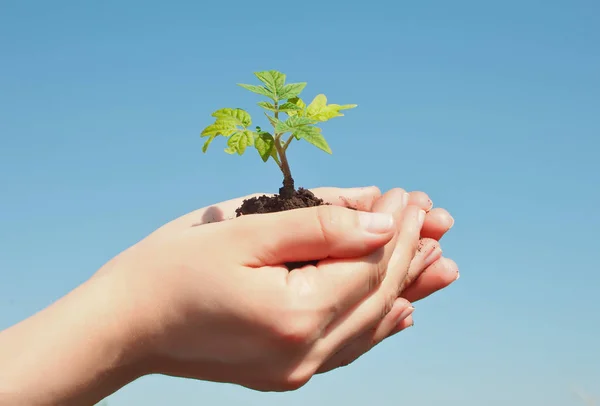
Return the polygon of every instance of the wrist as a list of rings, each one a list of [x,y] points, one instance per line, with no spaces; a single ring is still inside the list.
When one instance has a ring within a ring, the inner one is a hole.
[[[6,400],[8,404],[47,405],[59,404],[64,405],[93,404],[143,375],[141,359],[135,351],[133,324],[127,319],[129,313],[120,307],[119,302],[112,298],[109,278],[105,276],[91,279],[52,305],[26,320],[0,333],[0,403]]]

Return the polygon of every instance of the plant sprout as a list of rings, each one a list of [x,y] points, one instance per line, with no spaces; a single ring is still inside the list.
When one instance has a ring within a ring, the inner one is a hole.
[[[250,129],[252,122],[250,114],[241,108],[225,108],[215,111],[212,115],[215,119],[214,123],[206,127],[201,133],[201,137],[208,137],[202,148],[204,154],[213,140],[219,135],[227,138],[226,153],[242,155],[249,146],[254,146],[265,163],[271,158],[280,169],[283,175],[283,186],[280,190],[280,197],[290,198],[295,190],[294,182],[286,153],[293,140],[304,140],[331,155],[332,151],[316,124],[344,115],[339,111],[357,107],[355,104],[342,105],[328,104],[325,94],[318,94],[308,106],[299,96],[307,83],[286,83],[286,74],[273,70],[253,73],[264,85],[238,84],[242,87],[254,93],[267,97],[269,101],[261,101],[257,104],[263,108],[272,128],[271,132],[265,131],[257,125],[254,130]],[[288,116],[283,119],[282,114]]]

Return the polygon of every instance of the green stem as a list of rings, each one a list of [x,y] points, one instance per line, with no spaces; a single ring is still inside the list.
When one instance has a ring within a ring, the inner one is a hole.
[[[289,146],[289,145],[294,138],[294,136],[292,135],[290,135],[289,139],[286,141],[283,148],[284,148],[284,151],[288,151],[287,150]]]
[[[287,159],[286,152],[287,146],[289,145],[290,139],[286,142],[285,146],[282,145],[281,138],[283,134],[277,134],[275,131],[275,127],[274,125],[275,141],[275,147],[281,163],[280,168],[283,174],[283,186],[279,190],[279,195],[283,198],[288,199],[292,197],[295,191],[294,179],[293,179],[290,168],[289,163]],[[277,120],[279,116],[278,103],[277,100],[274,104],[275,107],[274,116]]]

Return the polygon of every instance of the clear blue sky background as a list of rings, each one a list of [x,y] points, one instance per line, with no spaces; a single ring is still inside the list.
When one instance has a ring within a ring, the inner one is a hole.
[[[390,1],[216,2],[100,1],[0,1],[0,329],[37,312],[82,282],[110,258],[167,221],[196,208],[253,192],[276,191],[281,175],[251,154],[240,159],[224,155],[222,139],[204,156],[199,131],[211,121],[210,112],[221,107],[246,107],[258,117],[257,97],[234,84],[255,82],[253,70],[276,69],[286,72],[290,81],[307,81],[306,98],[325,92],[333,103],[358,103],[358,108],[324,126],[334,156],[298,144],[290,156],[298,185],[309,187],[322,185],[400,187],[428,192],[436,205],[450,209],[457,225],[443,241],[444,253],[458,262],[462,277],[456,284],[416,305],[415,327],[387,341],[350,367],[316,378],[296,393],[264,394],[232,386],[154,376],[139,380],[109,398],[110,405],[214,405],[218,404],[281,405],[525,405],[565,406],[584,404],[569,391],[572,384],[600,396],[600,270],[598,259],[600,144],[600,3],[594,0],[518,1]]]

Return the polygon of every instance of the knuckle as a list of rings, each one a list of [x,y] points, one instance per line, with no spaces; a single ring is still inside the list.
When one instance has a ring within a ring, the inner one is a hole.
[[[382,319],[392,310],[394,303],[397,298],[397,292],[395,291],[390,291],[385,294],[383,301],[382,312],[383,314],[381,318]]]
[[[373,332],[372,336],[371,334],[368,341],[368,342],[366,346],[366,350],[365,352],[371,349],[377,345],[381,342],[381,339]]]
[[[302,347],[311,343],[314,339],[316,329],[314,328],[315,324],[309,319],[305,317],[301,318],[296,317],[294,318],[285,320],[281,320],[276,326],[276,335],[279,341],[285,344],[289,344]]]
[[[337,235],[342,233],[347,230],[352,226],[351,222],[357,214],[345,208],[331,205],[317,206],[316,214],[317,213],[318,224],[321,230],[324,242],[331,242],[331,239]]]
[[[374,291],[382,282],[387,272],[387,268],[383,262],[384,261],[377,261],[372,264],[373,269],[369,276],[369,291]]]
[[[318,339],[321,333],[321,324],[315,312],[309,309],[288,306],[287,309],[283,309],[279,311],[274,319],[274,323],[273,327],[275,336],[277,341],[286,347],[290,347],[300,349],[308,347]]]
[[[362,352],[366,352],[368,351],[376,345],[377,345],[379,341],[378,338],[378,332],[380,325],[378,322],[377,324],[371,327],[366,334],[364,339],[362,341]]]
[[[306,385],[311,379],[317,371],[317,367],[307,362],[301,362],[300,365],[294,368],[284,375],[282,381],[278,384],[285,391],[294,391],[299,389]]]

